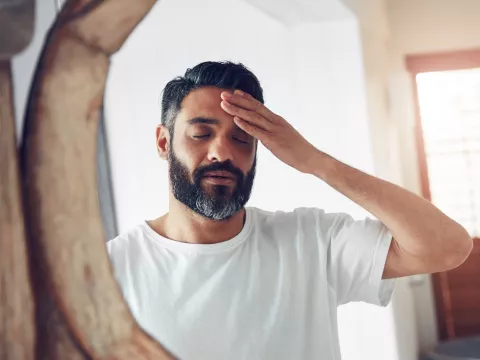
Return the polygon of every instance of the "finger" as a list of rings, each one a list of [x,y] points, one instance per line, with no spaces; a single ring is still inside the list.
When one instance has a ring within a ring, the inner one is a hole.
[[[278,116],[271,111],[263,104],[252,96],[244,92],[239,90],[235,90],[233,94],[229,92],[222,92],[221,96],[223,100],[225,100],[233,104],[245,109],[257,112],[268,121],[273,123]]]
[[[227,113],[233,116],[237,116],[257,127],[261,128],[266,131],[271,132],[273,128],[272,123],[268,121],[259,114],[253,111],[247,110],[234,105],[226,101],[222,101],[221,106]]]
[[[264,141],[266,136],[266,132],[258,127],[251,124],[243,119],[239,118],[240,117],[234,116],[234,121],[237,125],[237,126],[248,134],[259,140],[263,142]]]
[[[225,91],[221,93],[221,95],[222,100],[224,100],[229,102],[235,105],[243,108],[248,110],[255,111],[259,108],[258,104],[248,99],[237,94]]]
[[[237,95],[255,104],[257,104],[257,107],[256,112],[257,112],[264,117],[264,118],[273,123],[280,118],[279,116],[266,107],[263,103],[259,101],[249,94],[238,89],[234,91],[234,95]]]

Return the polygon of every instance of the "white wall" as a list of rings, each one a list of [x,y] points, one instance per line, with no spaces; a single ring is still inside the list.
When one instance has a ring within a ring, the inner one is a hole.
[[[292,69],[294,84],[295,117],[298,130],[320,149],[332,155],[338,159],[370,173],[375,171],[371,145],[370,128],[368,123],[362,60],[359,36],[354,19],[339,21],[300,25],[292,29],[292,50],[293,58]],[[312,177],[310,185],[305,188],[305,196],[300,198],[302,203],[306,202],[308,206],[321,206],[330,211],[347,211],[358,217],[365,215],[363,210],[343,196],[321,184],[317,186],[318,180]],[[321,190],[318,196],[311,194],[312,186]]]
[[[386,9],[385,0],[341,0],[350,10],[355,16],[359,26],[363,32],[367,32],[382,40],[386,40],[390,32],[389,23],[386,14]]]
[[[341,20],[349,18],[350,14],[343,4],[343,3],[337,0],[324,0],[320,1],[302,0],[243,0],[266,14],[277,19],[287,26],[292,26],[301,25],[307,23],[315,23]]]
[[[480,28],[480,2],[476,0],[391,0],[387,1],[388,9],[388,16],[395,47],[404,53],[410,54],[461,49],[475,48],[480,47],[480,37],[478,36]]]

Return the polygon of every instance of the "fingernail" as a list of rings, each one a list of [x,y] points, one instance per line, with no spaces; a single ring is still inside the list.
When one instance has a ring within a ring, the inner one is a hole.
[[[228,92],[222,92],[223,97],[229,99],[232,97],[232,94]]]
[[[235,93],[241,96],[245,96],[245,93],[242,91],[237,89],[234,93]]]

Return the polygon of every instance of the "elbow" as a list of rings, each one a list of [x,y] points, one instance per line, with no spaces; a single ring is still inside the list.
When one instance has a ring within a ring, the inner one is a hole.
[[[473,240],[466,230],[462,228],[462,231],[458,234],[454,236],[449,238],[449,242],[450,246],[446,247],[449,249],[446,252],[444,257],[445,261],[445,267],[444,271],[451,270],[458,267],[464,263],[467,259],[472,251],[473,247]]]

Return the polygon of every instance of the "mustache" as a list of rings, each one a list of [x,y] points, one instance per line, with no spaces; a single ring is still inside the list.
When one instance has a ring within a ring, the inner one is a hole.
[[[229,172],[236,178],[238,182],[242,182],[244,176],[241,170],[236,167],[232,164],[230,160],[223,162],[218,162],[203,166],[196,169],[193,177],[195,182],[198,182],[207,172],[214,171],[224,171]]]

